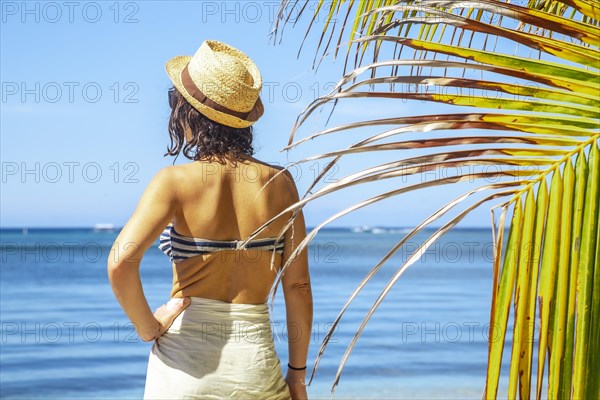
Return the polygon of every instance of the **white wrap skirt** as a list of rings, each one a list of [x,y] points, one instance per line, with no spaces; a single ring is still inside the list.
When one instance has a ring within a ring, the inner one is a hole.
[[[191,303],[174,321],[167,331],[154,342],[149,355],[144,394],[145,399],[290,399],[290,393],[282,375],[280,363],[275,350],[267,304],[254,305],[250,304],[235,304],[198,297],[191,297]]]

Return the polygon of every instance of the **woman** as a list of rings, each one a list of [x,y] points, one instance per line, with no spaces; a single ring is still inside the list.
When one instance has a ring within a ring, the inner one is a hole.
[[[166,70],[174,85],[169,92],[171,111],[169,126],[171,144],[166,155],[179,155],[181,151],[193,162],[161,169],[146,188],[135,211],[114,242],[108,266],[109,279],[116,297],[143,341],[154,341],[149,357],[144,399],[163,398],[249,398],[272,399],[307,398],[304,380],[312,320],[312,299],[306,248],[292,260],[282,277],[288,332],[289,359],[287,374],[284,380],[274,347],[267,304],[268,295],[280,268],[306,233],[303,216],[300,212],[281,240],[276,240],[290,215],[283,214],[243,247],[238,244],[264,223],[298,200],[298,192],[289,172],[276,174],[280,169],[253,158],[252,126],[264,112],[259,93],[262,87],[261,75],[252,60],[239,50],[218,41],[204,41],[194,56],[177,56],[167,62]],[[173,282],[170,301],[152,313],[143,292],[139,272],[142,255],[160,237],[160,248],[172,260]]]

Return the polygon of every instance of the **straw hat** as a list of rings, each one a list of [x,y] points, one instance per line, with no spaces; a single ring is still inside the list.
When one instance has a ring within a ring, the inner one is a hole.
[[[188,102],[196,109],[210,119],[225,125],[237,128],[248,127],[257,121],[263,114],[264,108],[259,94],[262,88],[262,78],[257,66],[248,56],[236,48],[215,40],[205,40],[193,56],[177,56],[170,59],[165,66],[167,72],[174,85]]]

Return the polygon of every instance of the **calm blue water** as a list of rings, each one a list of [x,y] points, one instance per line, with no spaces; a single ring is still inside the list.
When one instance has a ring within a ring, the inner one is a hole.
[[[0,274],[1,350],[1,398],[87,398],[142,399],[148,355],[151,345],[138,339],[113,294],[106,274],[106,258],[117,233],[72,229],[68,230],[3,230]],[[367,326],[348,362],[335,393],[336,398],[481,398],[485,378],[491,280],[491,230],[460,229],[449,233],[417,261],[396,284]],[[309,250],[314,299],[314,327],[309,359],[309,372],[323,338],[345,301],[363,277],[404,234],[402,229],[373,233],[358,233],[343,229],[330,229],[318,233]],[[368,309],[392,275],[411,252],[405,251],[395,255],[364,290],[345,315],[326,351],[309,390],[310,398],[328,398],[339,361]],[[168,300],[172,276],[168,259],[154,245],[145,255],[141,268],[142,282],[151,308],[155,309]],[[283,296],[278,293],[272,320],[277,335],[276,348],[285,365],[287,358]],[[425,236],[421,235],[412,242],[412,250]]]

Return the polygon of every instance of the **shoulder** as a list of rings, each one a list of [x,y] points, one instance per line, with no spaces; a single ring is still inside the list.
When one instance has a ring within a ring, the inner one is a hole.
[[[153,184],[168,184],[173,182],[175,177],[179,172],[179,166],[168,166],[160,169],[156,172],[152,180]]]
[[[181,180],[177,178],[182,175],[181,167],[177,166],[168,166],[160,169],[155,173],[148,186],[152,189],[156,191],[163,191],[174,192],[176,188],[176,184]]]
[[[263,174],[265,180],[268,180],[272,184],[275,191],[281,196],[289,195],[291,200],[297,199],[298,195],[295,180],[290,170],[278,164],[273,164],[254,158],[253,157],[253,162],[261,167],[267,168],[267,172]]]
[[[272,176],[276,174],[285,169],[285,168],[280,165],[276,164],[271,164],[253,157],[252,159],[253,163],[253,167],[257,167],[260,169],[266,168],[268,173],[264,174],[267,175]],[[289,170],[285,170],[285,171],[277,176],[281,176],[284,175],[288,180],[293,181],[292,175],[289,172]]]
[[[289,169],[279,165],[271,165],[275,172],[278,173],[280,185],[281,185],[286,189],[285,192],[289,194],[291,198],[291,200],[296,201],[298,198],[298,192],[294,177],[293,176]]]
[[[173,184],[176,180],[174,177],[175,170],[171,167],[165,167],[157,171],[147,185],[142,195],[141,203],[148,204],[152,207],[161,206],[168,203],[173,205],[177,200],[177,191]]]
[[[277,173],[281,172],[280,174],[286,182],[289,185],[293,185],[295,188],[295,181],[293,176],[289,169],[286,169],[285,167],[277,165],[272,165],[272,167]]]

